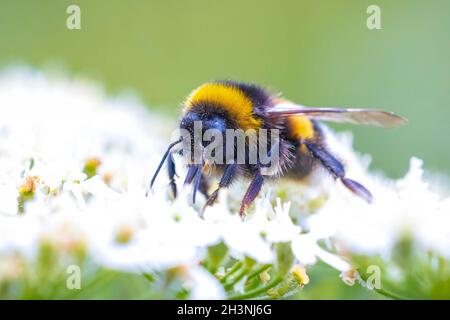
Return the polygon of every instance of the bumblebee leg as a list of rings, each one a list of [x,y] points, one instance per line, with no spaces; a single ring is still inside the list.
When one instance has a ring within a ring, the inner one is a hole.
[[[239,212],[240,216],[243,217],[245,209],[251,204],[259,193],[263,184],[264,180],[264,179],[260,172],[257,172],[253,177],[253,178],[247,190],[241,203],[241,206]]]
[[[309,142],[305,142],[305,144],[313,156],[314,158],[318,159],[321,163],[332,175],[336,179],[340,179],[346,188],[347,188],[351,191],[356,195],[360,197],[369,203],[372,202],[373,198],[372,194],[361,184],[353,180],[349,179],[345,177],[345,169],[342,163],[337,159],[329,152],[324,148],[315,144]]]
[[[177,197],[177,186],[175,182],[175,177],[176,175],[177,177],[175,164],[172,153],[170,153],[167,160],[168,176],[169,174],[170,185],[174,199],[175,198]]]
[[[197,165],[188,165],[188,169],[184,183],[184,185],[186,185],[191,184],[196,174],[198,167]]]
[[[203,159],[202,157],[200,164],[197,165],[197,170],[196,170],[194,183],[193,196],[192,200],[194,205],[196,202],[196,194],[200,187],[201,183],[202,173],[203,163]]]
[[[170,144],[164,155],[159,164],[151,180],[150,185],[146,192],[145,196],[147,197],[149,192],[152,188],[157,176],[158,176],[159,172],[167,158],[171,152],[171,149],[177,144],[182,142],[182,138],[180,138],[180,139]]]
[[[236,164],[228,164],[226,168],[223,175],[220,180],[218,188],[209,196],[202,210],[202,215],[208,206],[212,206],[215,202],[218,196],[219,192],[220,189],[228,187],[233,181],[236,176],[237,171],[238,167]]]
[[[201,179],[202,175],[202,164],[198,164],[200,165],[188,165],[188,169],[184,183],[184,185],[186,185],[191,184],[194,180],[194,187],[193,189],[192,200],[195,205],[196,197],[196,193],[200,186]]]
[[[204,195],[207,200],[209,197],[208,192],[209,188],[209,184],[206,176],[202,173],[200,185],[199,190],[200,193]]]

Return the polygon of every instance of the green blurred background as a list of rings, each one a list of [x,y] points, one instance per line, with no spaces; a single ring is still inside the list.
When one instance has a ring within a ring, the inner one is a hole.
[[[450,114],[450,2],[446,0],[369,0],[314,0],[304,1],[238,0],[216,1],[212,0],[108,1],[46,1],[0,0],[0,68],[15,63],[24,63],[43,68],[59,66],[71,74],[87,76],[103,83],[110,92],[133,88],[151,108],[176,116],[183,98],[196,86],[207,80],[229,78],[260,83],[296,101],[312,106],[352,106],[386,108],[409,118],[409,124],[403,128],[391,130],[361,127],[350,127],[356,134],[356,149],[374,155],[372,168],[381,169],[391,176],[398,177],[406,171],[409,157],[415,155],[425,159],[426,168],[448,173],[450,168],[450,149],[447,141],[450,131],[447,124]],[[368,30],[366,9],[371,3],[381,6],[382,30]],[[66,29],[67,8],[71,3],[81,6],[81,30]]]
[[[406,127],[391,130],[333,125],[339,129],[351,128],[355,133],[356,149],[374,156],[372,168],[384,170],[389,176],[398,177],[406,172],[409,158],[413,155],[423,158],[428,169],[449,173],[450,165],[449,130],[450,103],[450,0],[369,0],[311,0],[307,1],[235,0],[220,1],[206,0],[114,1],[110,0],[82,1],[15,1],[0,0],[0,68],[15,64],[28,64],[47,70],[58,67],[75,76],[86,76],[102,82],[111,94],[126,89],[133,89],[151,109],[177,117],[181,101],[194,87],[208,80],[229,78],[259,83],[300,103],[316,106],[344,106],[384,108],[402,114],[410,120]],[[376,296],[365,290],[350,291],[338,278],[337,272],[323,266],[312,269],[314,281],[298,298],[363,298]],[[382,30],[368,30],[366,9],[371,3],[381,6]],[[67,6],[74,3],[81,7],[81,30],[66,29]]]

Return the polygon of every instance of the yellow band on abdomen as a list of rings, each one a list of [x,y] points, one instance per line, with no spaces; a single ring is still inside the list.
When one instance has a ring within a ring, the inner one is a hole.
[[[302,140],[305,139],[313,139],[315,134],[313,122],[308,118],[304,116],[292,116],[287,118],[288,130],[290,138]]]

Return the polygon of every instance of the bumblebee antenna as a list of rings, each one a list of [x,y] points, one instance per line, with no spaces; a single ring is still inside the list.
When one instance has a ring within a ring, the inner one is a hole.
[[[155,181],[157,176],[158,176],[159,172],[167,158],[172,148],[179,143],[182,142],[183,137],[180,137],[179,140],[176,141],[170,144],[164,155],[157,168],[151,180],[149,188],[146,192],[146,195],[145,195],[147,198],[149,190],[151,190],[153,185]]]

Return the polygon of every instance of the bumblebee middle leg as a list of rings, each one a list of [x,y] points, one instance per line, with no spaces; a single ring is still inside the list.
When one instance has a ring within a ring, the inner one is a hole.
[[[253,177],[251,182],[247,190],[241,203],[239,213],[242,218],[244,215],[245,209],[252,203],[259,193],[264,182],[264,179],[260,172],[258,171]]]
[[[236,174],[238,170],[238,165],[236,164],[231,164],[227,165],[219,183],[219,185],[217,189],[208,197],[206,202],[202,210],[202,215],[208,206],[212,206],[215,202],[217,199],[220,189],[225,188],[227,188],[234,180],[236,176]]]
[[[208,191],[209,189],[209,183],[206,176],[202,172],[201,179],[199,188],[199,192],[204,195],[204,196],[207,200],[209,197]]]

